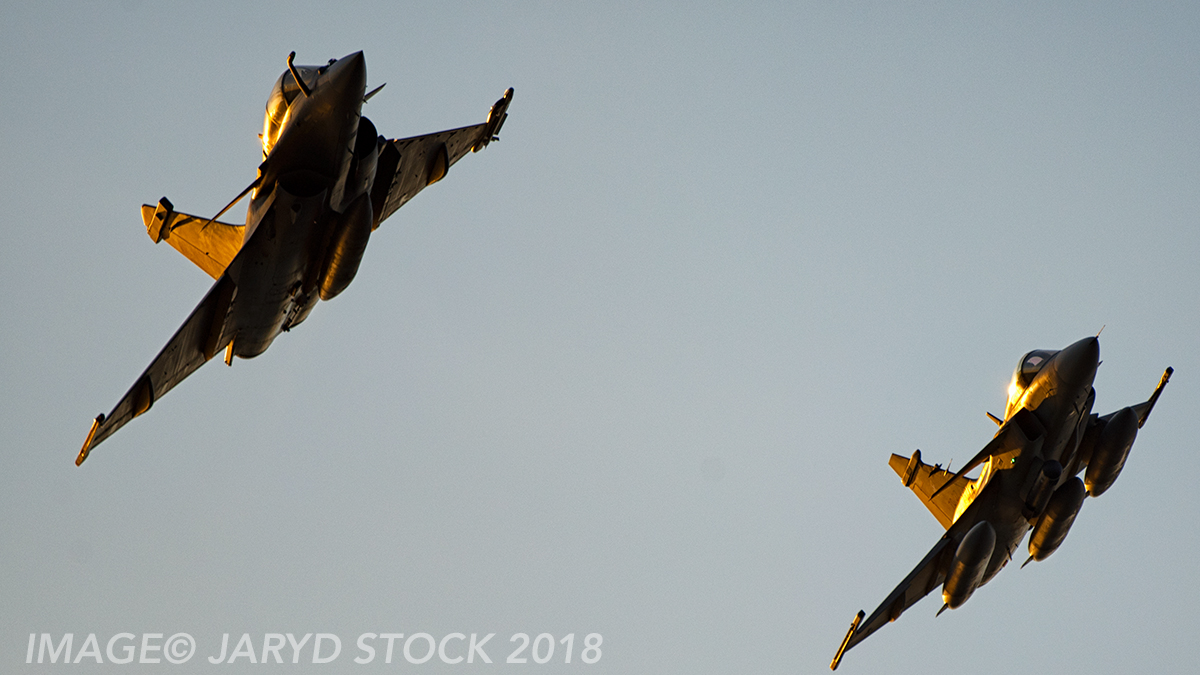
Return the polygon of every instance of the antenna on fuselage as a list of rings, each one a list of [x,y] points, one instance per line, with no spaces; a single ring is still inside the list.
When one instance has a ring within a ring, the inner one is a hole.
[[[290,72],[297,83],[302,93],[307,97],[311,96],[311,91],[300,76],[293,63],[296,53],[292,50],[287,59],[287,65]]]
[[[376,94],[386,86],[386,81],[365,95],[363,99],[364,103],[368,101]]]

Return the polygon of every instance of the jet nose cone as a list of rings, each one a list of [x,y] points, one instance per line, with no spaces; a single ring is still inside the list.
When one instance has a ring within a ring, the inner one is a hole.
[[[1097,337],[1090,337],[1078,341],[1063,349],[1058,355],[1058,374],[1064,380],[1077,384],[1090,386],[1094,378],[1099,362],[1099,342]]]
[[[360,97],[365,90],[366,82],[366,74],[365,59],[361,50],[348,55],[336,61],[329,67],[328,76],[336,88],[343,91],[357,91]]]
[[[337,62],[336,63],[355,68],[361,68],[365,71],[365,58],[362,51],[357,51],[344,57]]]

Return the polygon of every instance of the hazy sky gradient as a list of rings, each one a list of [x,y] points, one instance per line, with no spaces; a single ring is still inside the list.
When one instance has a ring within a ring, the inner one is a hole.
[[[960,466],[991,438],[1012,369],[1028,349],[1062,347],[1103,327],[1095,409],[1103,413],[1146,399],[1168,364],[1177,370],[1113,490],[1087,503],[1063,547],[1046,562],[1005,570],[960,609],[933,619],[940,602],[929,598],[849,653],[839,672],[1089,672],[1192,672],[1199,661],[1195,474],[1200,230],[1200,8],[1193,3],[904,3],[709,5],[650,3],[22,3],[0,0],[0,192],[2,212],[0,359],[0,671],[21,673],[29,632],[97,634],[190,632],[200,644],[195,658],[168,672],[261,672],[261,665],[209,666],[223,633],[336,632],[344,644],[338,662],[303,671],[803,673],[824,671],[856,610],[872,611],[937,541],[942,529],[886,464],[892,451]],[[256,359],[209,364],[73,467],[92,417],[108,412],[202,297],[212,280],[175,251],[148,240],[137,209],[166,194],[181,211],[210,216],[255,178],[264,101],[292,49],[304,65],[362,50],[370,86],[389,83],[363,110],[385,136],[403,137],[480,122],[507,86],[517,90],[501,142],[466,158],[375,232],[355,284]],[[496,665],[352,664],[361,632],[496,633],[487,648]],[[504,665],[516,633],[577,634],[574,663]],[[578,663],[584,634],[605,636],[599,664]]]

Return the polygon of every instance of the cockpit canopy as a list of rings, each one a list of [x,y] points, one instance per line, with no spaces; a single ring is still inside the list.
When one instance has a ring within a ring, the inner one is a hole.
[[[1005,416],[1007,420],[1019,405],[1023,394],[1035,377],[1045,365],[1058,351],[1052,350],[1034,350],[1023,356],[1015,369],[1008,393],[1008,400]]]
[[[284,71],[273,87],[267,101],[262,138],[263,152],[264,158],[268,155],[276,142],[287,118],[290,105],[301,92],[301,90],[290,71]],[[296,69],[307,85],[315,82],[317,75],[322,68],[314,66],[296,66]]]
[[[1020,389],[1026,388],[1032,380],[1045,364],[1056,352],[1052,350],[1034,350],[1025,355],[1021,360],[1014,374],[1014,381]]]

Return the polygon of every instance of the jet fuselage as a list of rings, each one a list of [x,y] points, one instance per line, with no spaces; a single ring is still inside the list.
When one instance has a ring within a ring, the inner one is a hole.
[[[1040,423],[1044,432],[1040,440],[1014,452],[991,458],[980,477],[987,484],[975,487],[975,498],[962,514],[963,526],[969,530],[975,523],[987,521],[995,531],[996,544],[980,585],[984,584],[1003,568],[1032,526],[1026,505],[1028,493],[1036,483],[1048,461],[1066,465],[1077,449],[1094,400],[1093,383],[1099,363],[1099,339],[1093,337],[1083,339],[1045,357],[1035,374],[1027,380],[1022,380],[1022,368],[1029,355],[1018,366],[1010,392],[1005,422],[1022,410],[1028,410]],[[1047,488],[1051,491],[1075,475],[1061,472]]]
[[[360,51],[320,68],[305,68],[297,72],[308,81],[309,94],[292,90],[281,127],[260,169],[260,178],[247,211],[244,249],[236,264],[226,271],[237,286],[237,301],[232,307],[233,354],[246,359],[263,353],[280,333],[300,323],[315,304],[317,283],[330,235],[349,202],[365,194],[371,185],[347,185],[355,148],[366,81],[365,62]],[[285,72],[276,87],[295,77]],[[370,141],[375,142],[374,127],[369,125]],[[253,236],[259,228],[266,228],[263,236]]]

